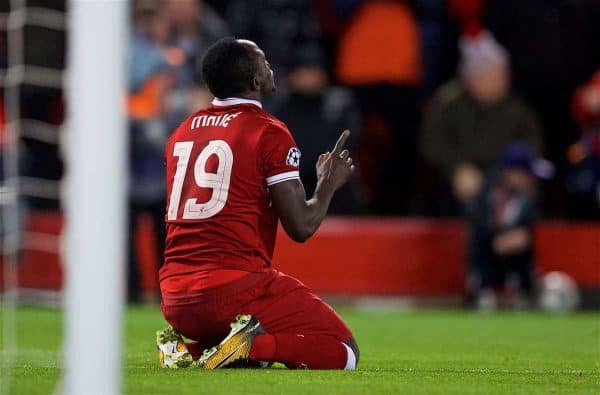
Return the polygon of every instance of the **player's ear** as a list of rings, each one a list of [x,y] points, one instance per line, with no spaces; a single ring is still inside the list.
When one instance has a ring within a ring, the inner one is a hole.
[[[255,75],[250,82],[251,82],[251,90],[254,91],[260,91],[261,89],[260,79],[259,79],[258,75]]]

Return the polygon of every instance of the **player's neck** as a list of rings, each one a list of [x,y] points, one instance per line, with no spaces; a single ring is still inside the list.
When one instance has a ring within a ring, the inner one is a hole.
[[[261,92],[248,92],[238,95],[235,96],[238,98],[252,100],[262,102],[264,98],[262,96],[260,93]]]

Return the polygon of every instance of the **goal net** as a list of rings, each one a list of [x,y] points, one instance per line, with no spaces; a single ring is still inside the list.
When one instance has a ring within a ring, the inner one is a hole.
[[[126,180],[125,118],[122,106],[125,83],[125,46],[128,36],[126,25],[128,0],[6,0],[0,2],[0,233],[1,239],[0,278],[2,335],[0,393],[11,393],[11,376],[18,366],[19,342],[18,306],[25,304],[42,304],[64,308],[63,354],[64,378],[60,391],[67,393],[118,393],[120,388],[120,330],[123,291],[116,285],[122,282],[124,225],[125,221],[124,199]]]

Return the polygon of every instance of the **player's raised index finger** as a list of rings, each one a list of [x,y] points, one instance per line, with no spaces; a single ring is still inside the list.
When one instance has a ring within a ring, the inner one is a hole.
[[[351,132],[347,129],[343,131],[343,132],[340,136],[334,147],[332,151],[332,154],[339,155],[343,149],[348,138]]]

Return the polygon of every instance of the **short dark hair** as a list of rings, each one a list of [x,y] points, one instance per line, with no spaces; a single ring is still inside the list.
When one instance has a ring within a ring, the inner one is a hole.
[[[220,98],[233,97],[241,94],[247,91],[251,88],[251,81],[258,71],[258,58],[257,54],[249,45],[238,42],[236,38],[232,37],[227,37],[219,40],[209,47],[202,60],[202,77],[208,88],[215,97]]]

